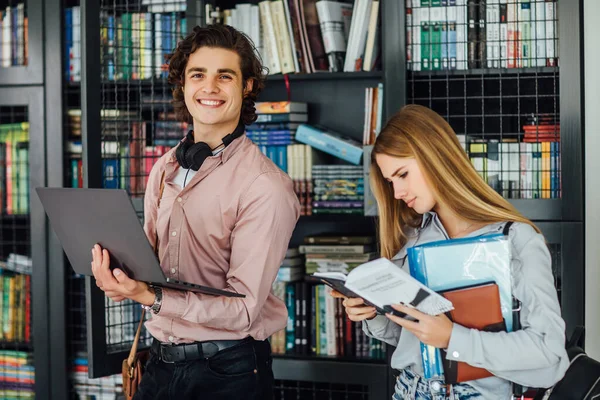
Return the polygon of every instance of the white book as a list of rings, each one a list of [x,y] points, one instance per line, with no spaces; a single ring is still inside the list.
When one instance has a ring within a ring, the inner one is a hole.
[[[263,29],[263,38],[265,51],[268,64],[269,74],[276,74],[281,72],[280,56],[278,51],[277,40],[274,25],[274,21],[272,17],[270,4],[270,0],[266,0],[259,3],[261,25]]]
[[[536,49],[536,67],[542,67],[546,66],[546,33],[545,10],[545,2],[542,0],[536,0],[535,5],[535,23],[536,41],[535,45]]]
[[[185,2],[181,3],[158,4],[148,5],[148,12],[153,13],[163,13],[182,12],[186,10],[186,6]]]
[[[162,36],[163,38],[162,25],[162,14],[154,14],[154,27],[155,25],[154,34],[154,75],[156,78],[160,78],[162,74],[162,66],[164,62],[163,55]]]
[[[398,313],[389,306],[393,304],[403,304],[430,315],[438,315],[453,309],[452,303],[416,280],[407,272],[386,258],[381,258],[361,265],[355,268],[349,274],[337,273],[316,273],[312,275],[339,292],[349,297],[360,297],[377,308],[379,312],[385,312]]]
[[[294,61],[292,53],[288,26],[287,26],[284,8],[282,0],[272,0],[270,3],[270,10],[274,28],[275,39],[281,67],[281,72],[284,74],[295,72]]]
[[[467,11],[466,0],[456,0],[456,43],[457,48],[456,53],[456,70],[466,70],[468,66],[467,61],[467,17],[466,19]],[[420,37],[420,27],[419,29],[419,39]]]
[[[555,20],[556,16],[555,11],[555,3],[551,1],[545,2],[545,26],[546,30],[545,34],[546,42],[546,66],[553,66],[553,60],[556,56],[555,47]]]
[[[336,309],[335,305],[336,299],[330,295],[331,289],[328,287],[325,288],[326,317],[325,328],[327,347],[326,351],[328,356],[334,356],[337,354],[336,347]]]
[[[379,25],[378,23],[378,19],[380,4],[380,0],[376,0],[372,2],[371,13],[368,27],[367,38],[365,46],[365,50],[363,66],[363,71],[371,71],[376,57],[379,49],[379,44],[377,40],[377,34]]]
[[[294,72],[298,73],[301,72],[301,69],[298,58],[298,50],[296,47],[293,30],[293,23],[292,18],[290,12],[288,0],[284,0],[283,3],[285,18],[286,26],[287,26],[290,45],[290,49],[294,67]]]
[[[351,28],[350,39],[348,45],[344,67],[344,72],[353,72],[357,70],[357,63],[361,65],[364,60],[365,48],[368,30],[368,26],[370,18],[372,0],[357,0],[358,4],[354,8]],[[353,17],[356,15],[356,19]]]
[[[486,63],[487,68],[498,68],[498,64],[495,59],[494,46],[498,43],[499,37],[495,37],[496,28],[499,23],[499,19],[496,21],[496,14],[499,17],[499,12],[498,4],[493,0],[489,0],[486,4]],[[499,33],[499,29],[497,32]]]
[[[2,57],[3,61],[2,66],[5,67],[10,67],[12,64],[11,54],[12,42],[12,25],[11,7],[6,7],[5,12],[3,18],[3,25],[2,23],[3,31],[3,36]]]

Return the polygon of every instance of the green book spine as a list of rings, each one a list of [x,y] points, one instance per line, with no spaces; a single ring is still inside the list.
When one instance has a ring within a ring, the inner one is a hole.
[[[431,39],[432,47],[432,52],[431,56],[432,62],[431,64],[432,70],[440,70],[441,68],[442,51],[441,47],[442,37],[441,24],[438,20],[431,23]]]
[[[431,70],[431,43],[430,26],[429,21],[421,21],[421,56],[422,70],[427,71]]]

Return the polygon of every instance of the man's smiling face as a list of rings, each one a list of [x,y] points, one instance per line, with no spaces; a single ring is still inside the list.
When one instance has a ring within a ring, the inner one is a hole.
[[[233,125],[235,127],[239,121],[243,97],[243,79],[240,67],[240,58],[236,52],[222,48],[200,47],[190,55],[185,71],[184,96],[187,108],[194,120],[194,126],[203,129],[216,129],[220,127]],[[251,80],[247,86],[251,87]]]

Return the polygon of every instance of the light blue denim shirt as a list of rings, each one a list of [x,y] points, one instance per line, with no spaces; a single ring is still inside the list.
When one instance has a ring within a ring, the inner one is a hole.
[[[513,252],[511,266],[513,295],[522,302],[520,317],[522,329],[514,332],[483,332],[454,324],[446,357],[488,370],[496,376],[468,382],[486,399],[511,399],[511,382],[530,387],[550,387],[563,377],[569,365],[569,361],[565,348],[565,323],[561,316],[552,270],[551,259],[544,237],[527,224],[514,223],[508,232]],[[378,316],[362,324],[366,334],[396,347],[391,360],[391,367],[398,370],[409,367],[423,377],[423,369],[418,338],[383,316]],[[450,238],[435,212],[425,213],[420,229],[415,230],[404,247],[392,260],[408,272],[406,249],[412,246]],[[484,227],[466,236],[472,237],[502,232],[505,223],[495,223]]]

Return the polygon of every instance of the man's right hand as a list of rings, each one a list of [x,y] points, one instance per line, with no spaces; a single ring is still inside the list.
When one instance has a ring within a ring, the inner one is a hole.
[[[342,304],[344,305],[348,318],[352,321],[357,322],[365,320],[374,318],[376,315],[376,310],[374,307],[365,305],[363,298],[349,298],[334,290],[331,291],[331,296],[335,298],[343,298],[344,300]]]

